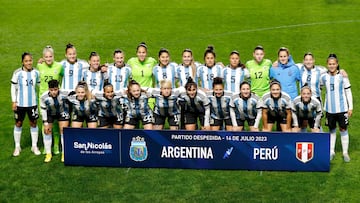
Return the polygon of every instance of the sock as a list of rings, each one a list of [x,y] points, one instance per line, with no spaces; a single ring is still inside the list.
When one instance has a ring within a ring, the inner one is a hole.
[[[63,134],[61,134],[61,145],[62,153],[64,153],[64,141]]]
[[[31,127],[30,130],[32,143],[32,147],[37,147],[38,137],[38,128],[37,126],[35,127]]]
[[[349,138],[348,131],[346,130],[344,131],[340,131],[341,138],[341,142],[342,146],[343,154],[347,154],[348,152],[349,142]]]
[[[305,128],[301,128],[301,132],[304,133],[308,132],[307,131],[307,129]]]
[[[53,142],[54,148],[57,147],[58,149],[59,145],[60,139],[60,134],[59,125],[58,121],[55,121],[53,124],[52,130]]]
[[[324,132],[322,126],[320,126],[320,132]]]
[[[335,154],[335,150],[336,136],[336,129],[334,130],[330,130],[330,154]]]
[[[46,154],[50,154],[51,152],[52,139],[52,135],[50,134],[45,134],[43,137],[44,146]]]
[[[15,148],[20,148],[21,135],[22,131],[22,127],[18,127],[14,126],[14,136]]]

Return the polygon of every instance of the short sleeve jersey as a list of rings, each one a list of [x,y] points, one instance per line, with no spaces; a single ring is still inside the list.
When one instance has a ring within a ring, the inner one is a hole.
[[[69,92],[75,90],[75,88],[80,80],[82,79],[82,75],[83,71],[88,69],[89,68],[89,64],[86,61],[79,59],[73,64],[68,62],[66,59],[65,59],[60,62],[62,65],[64,69],[64,73],[61,84],[61,89]]]
[[[155,65],[156,67],[157,62],[154,58],[150,57],[148,57],[142,62],[139,61],[137,57],[133,57],[129,59],[127,63],[131,68],[132,72],[132,79],[136,81],[143,87],[153,87],[153,81],[152,70]]]
[[[247,62],[245,66],[246,66],[249,71],[250,75],[251,85],[251,91],[261,97],[267,92],[268,92],[270,88],[269,84],[270,79],[269,74],[270,67],[272,66],[272,62],[268,59],[264,59],[260,62],[262,63],[258,63],[254,60],[251,60]]]

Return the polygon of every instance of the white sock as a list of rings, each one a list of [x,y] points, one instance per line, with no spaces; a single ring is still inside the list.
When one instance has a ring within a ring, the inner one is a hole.
[[[36,126],[37,127],[32,127],[30,128],[31,136],[32,143],[32,147],[37,147],[38,137],[38,127]]]
[[[14,136],[15,148],[20,148],[21,135],[22,131],[22,127],[18,127],[14,126]]]
[[[62,153],[64,153],[64,141],[63,134],[61,134],[61,145]]]
[[[43,138],[44,146],[46,154],[50,154],[51,152],[52,139],[52,135],[50,134],[44,134]]]
[[[346,130],[344,131],[342,131],[340,132],[341,136],[341,142],[342,146],[343,154],[347,154],[348,152],[349,142],[349,138],[348,131]]]
[[[336,130],[330,130],[330,154],[335,154],[335,150],[336,136]]]

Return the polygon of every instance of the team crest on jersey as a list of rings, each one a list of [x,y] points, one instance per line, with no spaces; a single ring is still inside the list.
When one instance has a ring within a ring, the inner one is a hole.
[[[306,163],[311,160],[313,159],[314,153],[314,143],[312,142],[296,142],[296,158],[300,161],[304,163]]]
[[[130,158],[133,160],[138,162],[143,161],[147,159],[148,153],[146,143],[144,138],[139,136],[135,137],[133,137],[131,142],[130,151]]]

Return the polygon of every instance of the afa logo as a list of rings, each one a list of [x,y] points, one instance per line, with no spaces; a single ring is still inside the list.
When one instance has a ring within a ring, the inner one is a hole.
[[[133,137],[131,143],[130,150],[129,155],[130,153],[130,157],[133,161],[142,162],[140,161],[144,161],[147,159],[148,153],[146,143],[144,138],[139,136],[135,137]]]
[[[296,142],[296,158],[300,161],[304,163],[306,163],[313,159],[314,153],[314,143],[310,142]]]

